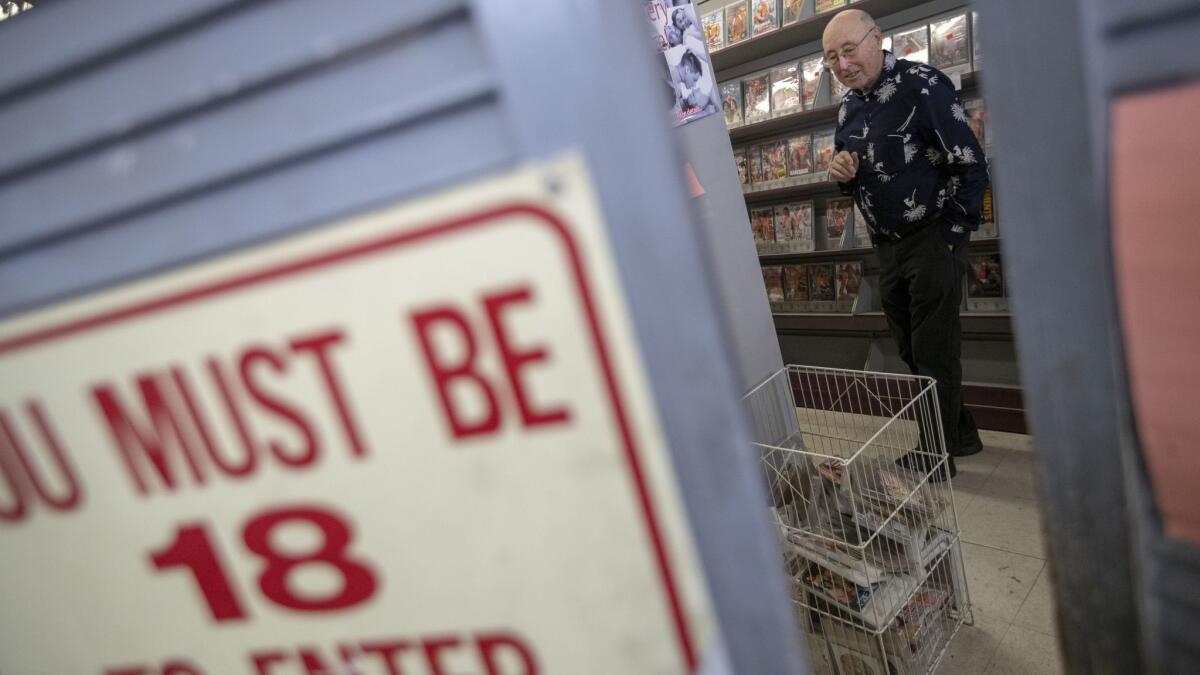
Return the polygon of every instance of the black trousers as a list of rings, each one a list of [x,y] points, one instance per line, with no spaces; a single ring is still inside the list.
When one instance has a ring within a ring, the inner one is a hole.
[[[880,291],[883,309],[902,358],[913,374],[931,377],[935,380],[942,427],[950,464],[961,448],[978,443],[978,432],[974,420],[962,402],[961,327],[959,312],[962,299],[963,278],[969,266],[966,240],[951,251],[941,236],[942,224],[934,222],[900,240],[880,240],[875,244],[880,266]]]

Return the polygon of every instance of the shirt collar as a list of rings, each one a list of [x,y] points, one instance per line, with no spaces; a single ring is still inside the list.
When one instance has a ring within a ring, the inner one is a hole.
[[[863,98],[867,98],[873,94],[882,85],[885,80],[893,74],[897,67],[897,59],[891,51],[883,50],[884,56],[883,67],[879,76],[870,91],[864,93],[857,90],[851,90],[856,94]]]

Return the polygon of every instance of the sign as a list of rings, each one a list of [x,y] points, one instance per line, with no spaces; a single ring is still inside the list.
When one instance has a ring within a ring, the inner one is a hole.
[[[713,639],[713,615],[596,202],[582,160],[567,157],[204,262],[0,322],[0,673],[209,674],[501,675],[692,672]]]

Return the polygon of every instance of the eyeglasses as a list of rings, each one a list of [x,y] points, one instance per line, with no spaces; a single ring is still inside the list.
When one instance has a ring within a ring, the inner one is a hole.
[[[837,59],[838,55],[848,60],[854,57],[857,53],[859,47],[866,38],[870,36],[875,29],[873,26],[862,38],[853,45],[844,47],[840,51],[840,52],[831,57],[828,53],[824,56],[822,62],[825,68],[832,70],[833,66],[837,64]]]

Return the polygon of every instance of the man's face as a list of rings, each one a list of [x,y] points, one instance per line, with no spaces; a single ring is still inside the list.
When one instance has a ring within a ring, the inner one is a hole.
[[[882,40],[879,29],[875,27],[867,28],[857,21],[850,21],[842,23],[832,22],[823,39],[824,56],[832,72],[843,85],[855,89],[863,89],[877,80],[883,68]]]

